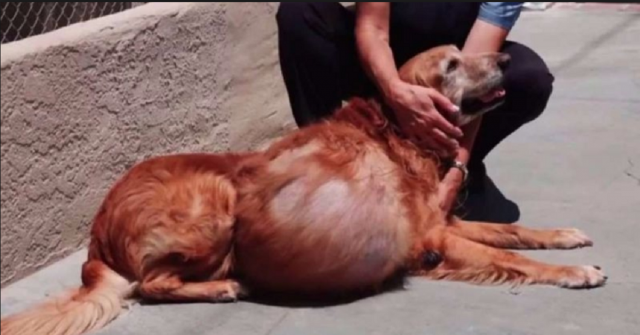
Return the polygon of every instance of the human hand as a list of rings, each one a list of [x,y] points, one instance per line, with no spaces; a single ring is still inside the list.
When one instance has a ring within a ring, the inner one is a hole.
[[[457,168],[451,168],[447,173],[438,186],[438,196],[440,207],[445,214],[450,212],[457,197],[460,188],[463,182],[463,173]]]
[[[459,108],[450,102],[451,101],[434,89],[410,84],[398,80],[390,85],[385,96],[386,101],[396,114],[400,127],[416,144],[424,148],[433,150],[441,157],[453,157],[459,147],[457,139],[463,136],[462,131],[446,119],[456,119]]]

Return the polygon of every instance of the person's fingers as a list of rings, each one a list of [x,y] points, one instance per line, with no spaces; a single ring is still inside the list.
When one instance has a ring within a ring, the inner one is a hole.
[[[433,151],[441,157],[450,157],[455,155],[459,146],[457,141],[452,136],[461,135],[461,130],[459,134],[455,132],[455,129],[442,115],[435,111],[433,106],[430,106],[430,113],[417,113],[413,114],[413,119],[409,120],[405,120],[403,130],[407,136],[411,138],[418,146]],[[449,135],[444,133],[449,125]],[[445,128],[445,130],[437,129],[439,128]],[[439,121],[434,121],[434,119]]]
[[[459,146],[458,142],[456,140],[449,137],[444,134],[441,130],[434,128],[433,130],[433,134],[432,138],[439,143],[441,147],[445,149],[448,153],[449,155],[454,154],[458,150]]]
[[[444,146],[437,140],[432,137],[427,135],[423,133],[415,137],[416,139],[416,143],[423,149],[429,150],[434,152],[440,157],[446,157],[449,155],[448,148]]]
[[[434,127],[440,130],[450,137],[456,138],[460,138],[464,135],[461,129],[453,125],[448,121],[439,113],[433,113],[433,123]]]
[[[455,153],[458,148],[458,142],[454,139],[447,135],[442,131],[436,128],[430,117],[424,114],[416,114],[416,118],[408,123],[408,127],[405,131],[407,135],[413,139],[416,144],[423,148],[432,150],[442,157],[448,157]],[[438,117],[442,118],[442,116],[436,113]]]
[[[436,150],[440,150],[439,146],[436,141],[435,141],[424,133],[425,132],[421,132],[419,133],[414,133],[412,137],[413,142],[422,148],[427,149]]]
[[[430,88],[429,95],[434,104],[438,110],[449,118],[455,118],[459,112],[459,107],[454,104],[445,96],[436,90]]]

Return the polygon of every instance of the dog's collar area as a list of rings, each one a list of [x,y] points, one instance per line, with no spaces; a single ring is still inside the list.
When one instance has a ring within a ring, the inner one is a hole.
[[[381,112],[386,119],[387,119],[392,130],[397,136],[404,140],[410,141],[403,133],[401,127],[400,127],[393,109],[386,104],[378,100]],[[452,159],[443,159],[436,155],[439,169],[439,175],[442,179],[450,168],[459,168],[463,173],[463,184],[465,183],[468,177],[468,171],[465,165],[460,162],[456,161]]]

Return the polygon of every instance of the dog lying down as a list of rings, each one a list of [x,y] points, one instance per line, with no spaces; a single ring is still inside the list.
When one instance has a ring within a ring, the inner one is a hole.
[[[281,295],[324,296],[376,289],[397,273],[480,284],[546,284],[569,288],[589,288],[603,285],[606,278],[597,266],[551,266],[502,249],[568,249],[593,245],[590,239],[577,229],[535,230],[518,226],[463,221],[439,210],[436,188],[445,170],[436,157],[419,149],[401,134],[386,116],[386,108],[375,100],[353,99],[326,121],[295,131],[259,153],[189,154],[154,158],[136,165],[111,189],[94,219],[88,258],[82,269],[82,287],[58,299],[1,320],[2,335],[78,335],[99,329],[119,315],[124,300],[134,296],[155,301],[233,301],[252,292],[269,292]],[[502,103],[502,68],[508,57],[502,54],[464,55],[453,46],[440,46],[414,57],[399,70],[402,80],[436,89],[462,107],[462,124]]]

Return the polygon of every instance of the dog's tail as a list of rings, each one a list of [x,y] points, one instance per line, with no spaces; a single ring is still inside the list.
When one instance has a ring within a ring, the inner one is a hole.
[[[124,300],[132,294],[135,285],[112,270],[101,261],[91,260],[84,264],[82,271],[83,286],[70,292],[65,296],[49,301],[23,312],[3,318],[1,322],[1,335],[80,335],[98,330],[120,315],[123,309]]]

